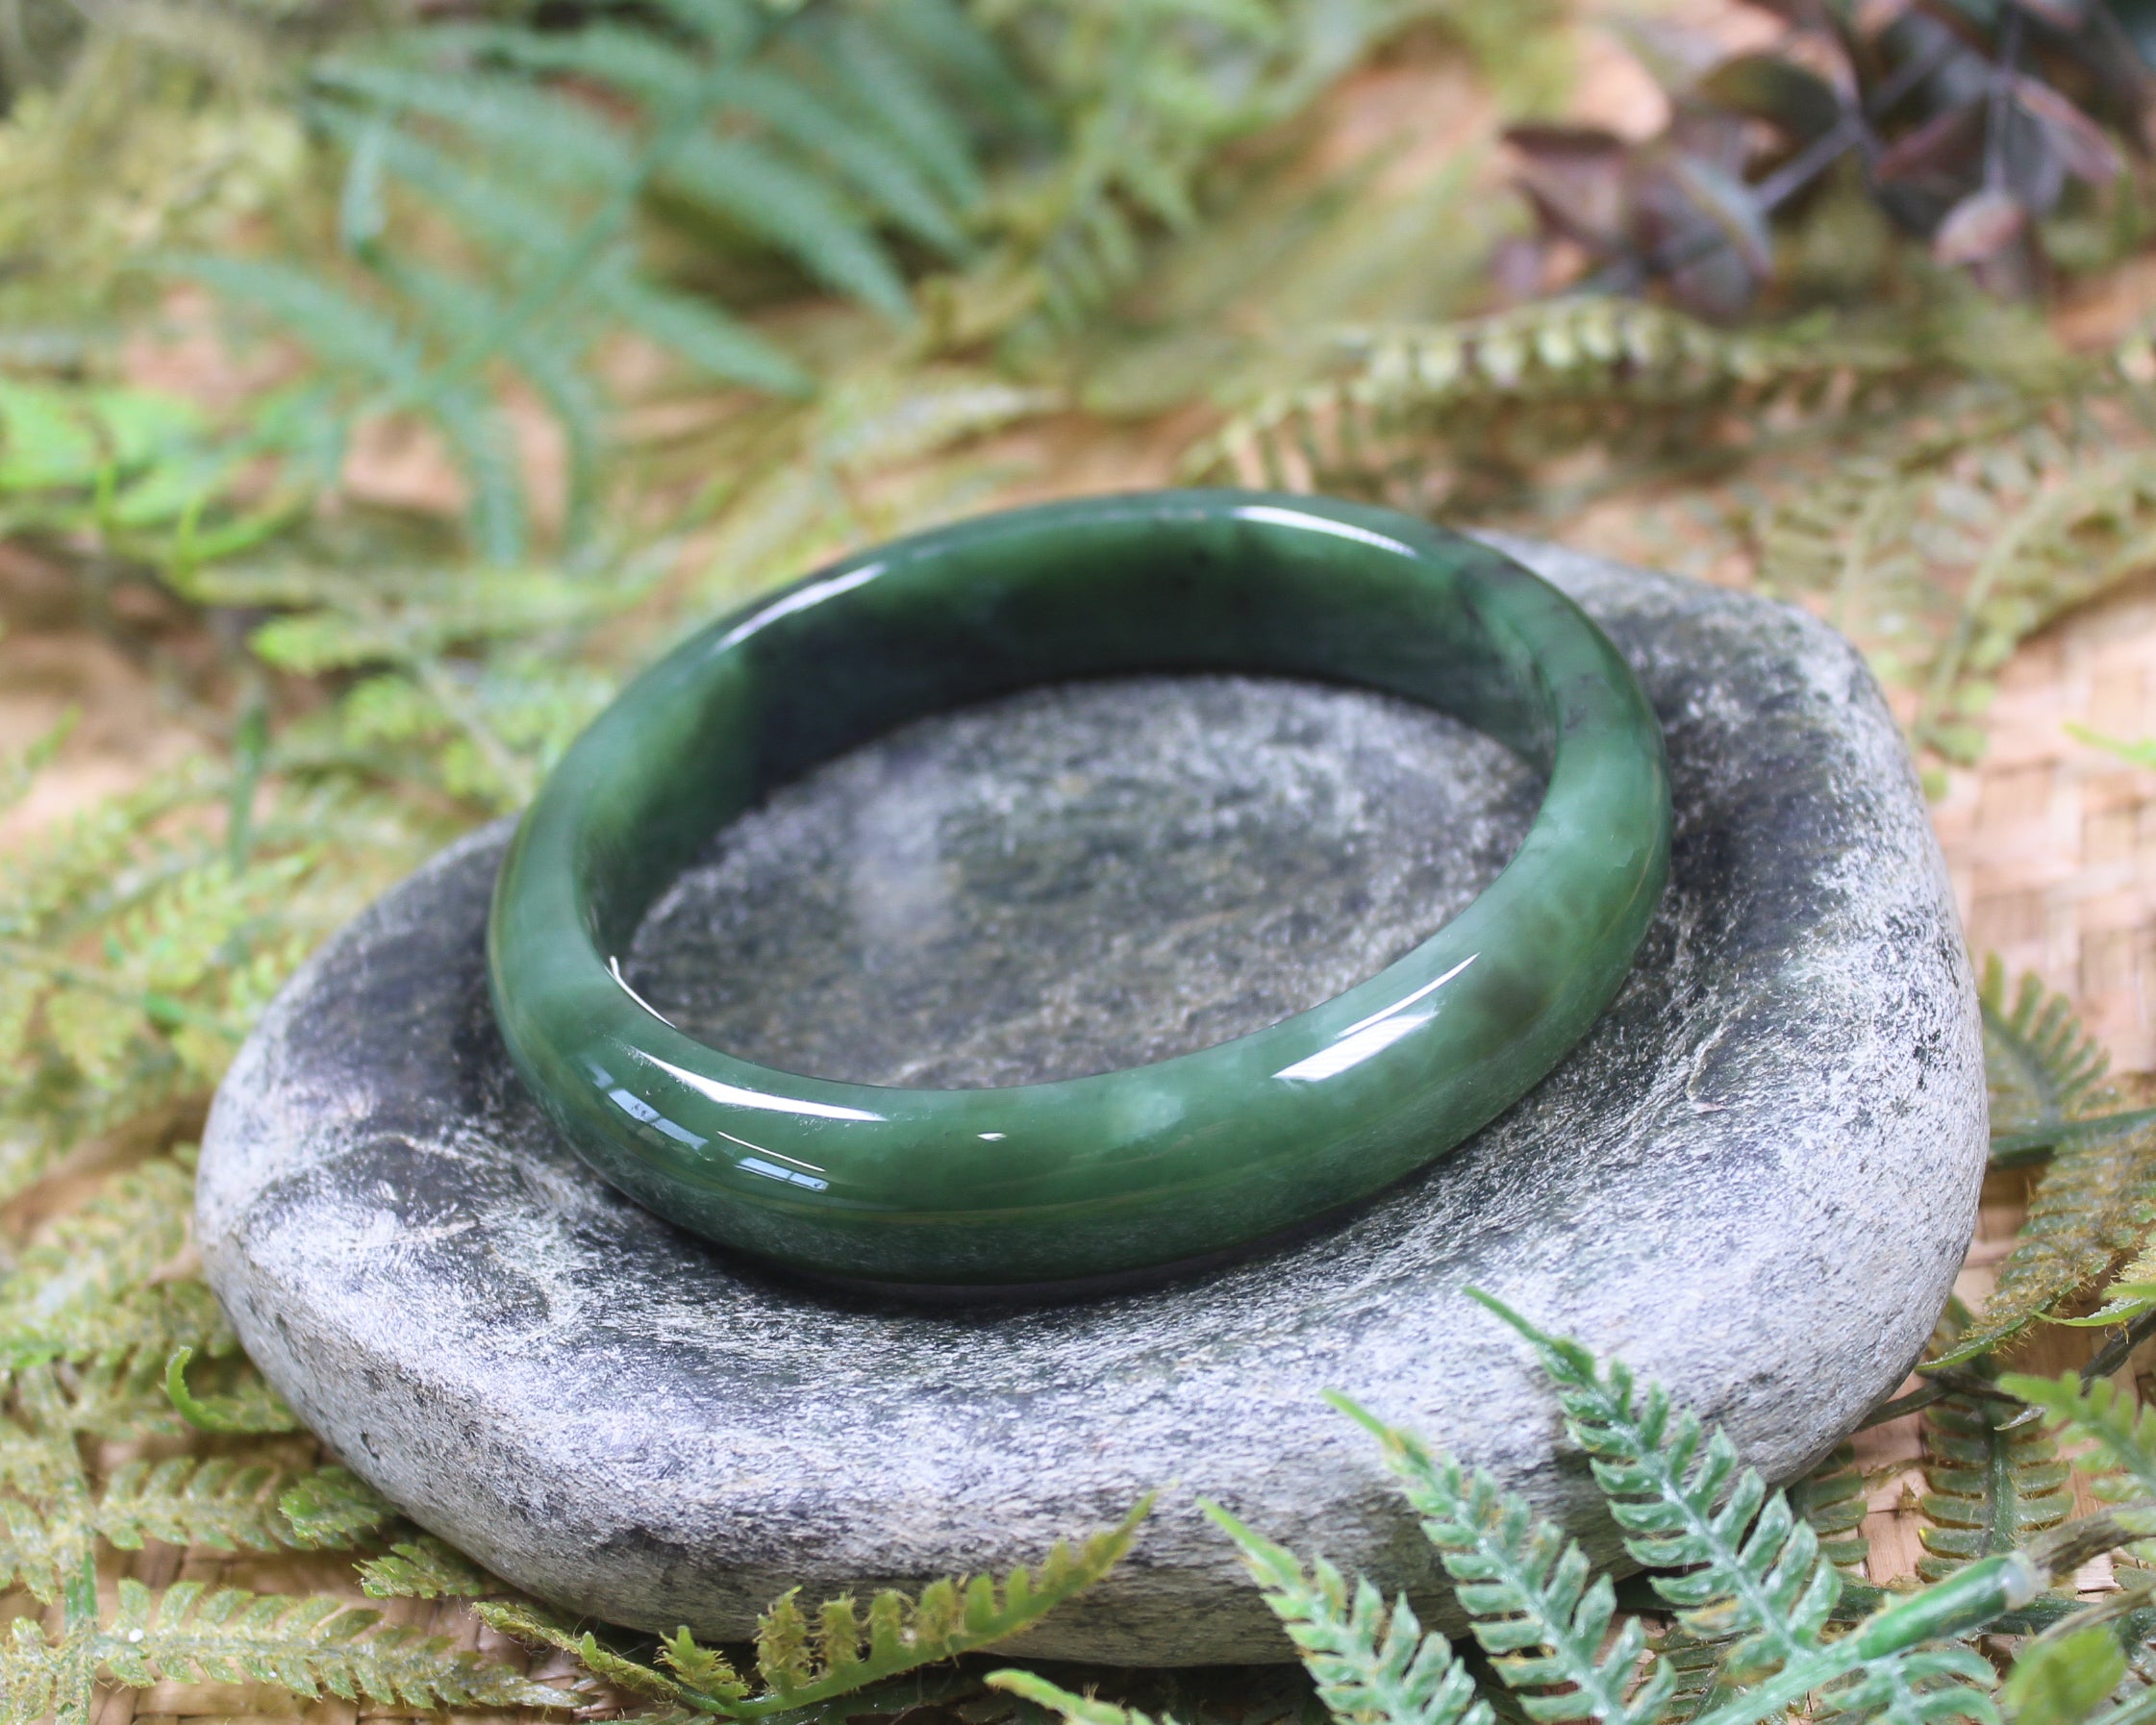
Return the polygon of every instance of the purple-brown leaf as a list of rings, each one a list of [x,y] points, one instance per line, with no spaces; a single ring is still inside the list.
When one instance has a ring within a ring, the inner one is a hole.
[[[1816,73],[1769,52],[1738,56],[1719,64],[1696,85],[1695,94],[1724,109],[1768,122],[1798,143],[1809,141],[1834,128],[1843,118],[1843,102],[1832,87]]]
[[[2123,159],[2100,124],[2048,85],[2021,74],[2013,80],[2012,91],[2016,104],[2042,127],[2046,139],[2068,172],[2082,180],[2101,185],[2113,182],[2123,169]]]
[[[1987,188],[1976,190],[1961,200],[1947,213],[1933,238],[1933,253],[1939,262],[1948,265],[1968,264],[1995,256],[2018,238],[2026,227],[2027,212],[2018,199],[2003,189]]]
[[[1518,182],[1549,228],[1594,249],[1605,252],[1621,244],[1627,223],[1630,147],[1614,134],[1588,128],[1526,125],[1508,129],[1505,139],[1520,157]]]
[[[1767,217],[1751,188],[1736,177],[1696,159],[1679,157],[1671,165],[1671,176],[1692,205],[1717,229],[1735,251],[1755,273],[1763,277],[1772,271],[1772,240],[1767,230]]]

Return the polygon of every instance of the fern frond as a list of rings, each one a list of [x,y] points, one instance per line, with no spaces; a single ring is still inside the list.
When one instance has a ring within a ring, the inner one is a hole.
[[[135,1550],[151,1538],[181,1546],[202,1545],[222,1551],[275,1551],[289,1545],[288,1529],[280,1512],[280,1499],[289,1477],[284,1470],[260,1463],[244,1464],[229,1458],[172,1457],[161,1462],[134,1461],[115,1468],[100,1495],[94,1522],[97,1533],[115,1548]]]
[[[182,1582],[159,1595],[134,1580],[121,1580],[113,1621],[93,1637],[94,1655],[123,1683],[142,1688],[162,1678],[216,1683],[267,1683],[311,1699],[326,1692],[343,1700],[419,1708],[560,1708],[570,1698],[439,1638],[381,1624],[378,1613],[335,1598],[302,1598],[255,1594],[229,1588],[207,1592],[200,1583]]]
[[[2083,1029],[2065,995],[2046,990],[2034,973],[2024,973],[2009,1003],[2006,971],[1996,954],[1986,959],[1979,992],[1984,1021],[1987,1072],[1991,1095],[1992,1128],[1994,1136],[2057,1125],[2112,1099],[2102,1081],[2109,1066],[2109,1054]]]
[[[457,1550],[430,1535],[414,1540],[397,1543],[388,1553],[364,1560],[358,1565],[363,1590],[371,1597],[474,1598],[506,1590],[504,1585]]]
[[[64,1480],[53,1497],[38,1505],[13,1498],[0,1499],[0,1586],[24,1588],[47,1606],[62,1600],[73,1577],[94,1560],[94,1508],[79,1470]]]
[[[675,150],[659,177],[660,193],[739,224],[743,230],[794,258],[812,277],[896,321],[910,320],[913,301],[902,277],[885,250],[849,209],[815,176],[799,170],[749,141],[699,132]]]
[[[615,1652],[528,1600],[481,1600],[473,1608],[492,1628],[573,1653],[596,1675],[621,1688],[708,1714],[757,1720],[817,1706],[909,1671],[992,1644],[1019,1632],[1103,1576],[1128,1547],[1152,1500],[1148,1495],[1118,1525],[1089,1538],[1075,1550],[1059,1540],[1036,1574],[1015,1568],[1000,1587],[989,1576],[938,1580],[912,1600],[892,1589],[876,1594],[865,1612],[865,1644],[850,1598],[826,1602],[812,1619],[795,1602],[796,1588],[772,1603],[759,1624],[756,1652],[765,1692],[752,1695],[723,1657],[700,1644],[686,1627],[662,1642],[663,1670]]]
[[[661,1659],[687,1688],[700,1696],[731,1701],[746,1695],[750,1690],[723,1655],[699,1645],[684,1625],[671,1638],[661,1638]],[[827,1647],[826,1661],[835,1667],[843,1662],[835,1660]]]
[[[160,1278],[186,1242],[191,1196],[191,1173],[168,1158],[157,1158],[106,1181],[87,1204],[55,1219],[39,1232],[0,1288],[0,1365],[14,1368],[57,1359],[82,1362],[110,1361],[143,1351],[162,1355],[182,1344],[223,1354],[235,1341],[215,1303],[198,1282]]]
[[[51,1364],[27,1367],[13,1374],[16,1420],[41,1442],[70,1440],[77,1436],[121,1440],[184,1436],[188,1428],[165,1396],[158,1357],[148,1352],[131,1357],[67,1366],[63,1383],[62,1369]],[[0,1479],[35,1496],[43,1494],[40,1489],[0,1464]],[[14,1422],[0,1420],[0,1449],[5,1447]]]
[[[2112,1131],[2085,1135],[2060,1147],[2043,1172],[2014,1249],[2000,1266],[1994,1291],[1969,1328],[1934,1365],[1961,1363],[1999,1347],[2049,1313],[2058,1302],[2105,1274],[2117,1258],[2140,1245],[2156,1212],[2156,1122],[2132,1115]]]
[[[1172,1714],[1154,1715],[1070,1692],[1034,1672],[1018,1669],[1004,1669],[988,1674],[982,1681],[989,1687],[1019,1697],[1075,1725],[1179,1725]]]
[[[1840,1591],[1840,1574],[1821,1555],[1814,1529],[1792,1513],[1785,1493],[1768,1491],[1756,1470],[1740,1464],[1734,1445],[1719,1428],[1704,1428],[1694,1414],[1674,1407],[1659,1383],[1639,1387],[1622,1362],[1600,1362],[1575,1343],[1544,1334],[1488,1294],[1473,1296],[1528,1340],[1555,1386],[1570,1436],[1586,1452],[1629,1552],[1651,1570],[1682,1572],[1655,1575],[1653,1585],[1690,1633],[1704,1639],[1736,1638],[1727,1662],[1738,1675],[1779,1668],[1817,1648]]]
[[[1317,1695],[1336,1719],[1353,1725],[1492,1725],[1494,1715],[1443,1637],[1425,1633],[1404,1595],[1388,1610],[1382,1595],[1366,1580],[1351,1591],[1338,1570],[1319,1558],[1307,1574],[1293,1553],[1259,1536],[1217,1505],[1207,1503],[1204,1512],[1235,1541],[1270,1607],[1281,1619],[1316,1684]]]
[[[1997,1725],[1999,1714],[1987,1690],[1996,1683],[1996,1671],[1973,1649],[1958,1646],[1937,1646],[1917,1650],[1864,1671],[1843,1686],[1825,1690],[1820,1698],[1833,1716],[1843,1715],[1882,1725],[1938,1725],[1938,1721],[1959,1719],[1974,1725]]]
[[[856,1659],[837,1663],[815,1657],[803,1623],[798,1638],[789,1618],[799,1619],[788,1597],[774,1605],[759,1634],[759,1660],[770,1692],[729,1705],[727,1712],[747,1719],[815,1704],[908,1670],[993,1644],[1015,1634],[1099,1579],[1124,1554],[1151,1505],[1150,1496],[1141,1500],[1117,1526],[1091,1537],[1075,1550],[1059,1541],[1035,1574],[1016,1567],[999,1586],[989,1576],[933,1583],[912,1601],[890,1590],[877,1595],[867,1610],[867,1648]]]
[[[275,327],[303,343],[324,362],[351,372],[405,400],[419,401],[428,389],[425,350],[394,318],[333,283],[298,266],[270,260],[204,255],[173,257],[166,265],[170,272],[201,283],[228,300],[242,304],[263,314]]]
[[[361,102],[373,112],[421,115],[521,163],[541,183],[567,192],[605,193],[634,187],[639,173],[635,141],[588,104],[517,78],[490,75],[468,68],[439,71],[420,66],[342,59],[318,62],[312,74],[316,85]]]
[[[1918,697],[1911,733],[1918,744],[1948,762],[1972,762],[1983,746],[1982,719],[2000,665],[2029,634],[2145,569],[2156,551],[2156,453],[2106,433],[2085,412],[2068,432],[2023,402],[1882,451],[1860,451],[1823,483],[1806,488],[1771,514],[1761,536],[1761,583],[1773,591],[1823,590],[1831,595],[1828,619],[1864,644],[1883,677],[1914,688]]]
[[[1857,1574],[1868,1551],[1861,1527],[1867,1511],[1865,1475],[1857,1463],[1853,1446],[1844,1441],[1803,1479],[1787,1488],[1792,1509],[1814,1530],[1823,1558],[1846,1574]]]
[[[2009,1402],[1951,1395],[1922,1411],[1924,1475],[1928,1488],[1918,1507],[1930,1524],[1918,1533],[1928,1555],[1918,1561],[1918,1574],[1927,1582],[1941,1581],[1968,1562],[2014,1549],[2032,1536],[2063,1522],[2073,1510],[2068,1468],[2055,1442],[2038,1424],[2015,1422],[2024,1411]]]
[[[173,1350],[166,1362],[163,1387],[174,1408],[190,1426],[199,1431],[228,1434],[267,1434],[294,1432],[303,1428],[284,1401],[250,1368],[240,1380],[238,1393],[199,1395],[190,1389],[185,1373],[196,1351],[189,1345]]]
[[[341,1466],[329,1465],[310,1470],[286,1488],[278,1499],[278,1509],[292,1543],[308,1549],[346,1549],[371,1539],[396,1520],[396,1510],[366,1485]]]
[[[2107,1378],[2083,1384],[2077,1372],[2068,1371],[2054,1379],[2011,1373],[2001,1375],[2000,1388],[2045,1412],[2053,1424],[2093,1444],[2102,1464],[2090,1483],[2100,1501],[2135,1505],[2119,1517],[2138,1535],[2156,1535],[2156,1407],[2143,1407]]]
[[[1616,1624],[1614,1588],[1606,1576],[1596,1578],[1576,1543],[1535,1515],[1523,1498],[1501,1489],[1490,1475],[1432,1452],[1411,1434],[1384,1425],[1343,1397],[1327,1398],[1374,1436],[1453,1582],[1456,1598],[1499,1674],[1537,1725],[1592,1719],[1603,1725],[1647,1725],[1659,1717],[1673,1688],[1674,1675],[1667,1666],[1647,1661],[1646,1636],[1637,1617]]]
[[[2105,1625],[2093,1624],[2071,1632],[2048,1634],[2023,1650],[2004,1685],[2001,1697],[2018,1725],[2073,1725],[2097,1718],[2097,1709],[2126,1676],[2127,1664],[2117,1636]]]
[[[1268,398],[1236,418],[1187,456],[1182,472],[1191,480],[1220,480],[1273,488],[1371,491],[1443,461],[1454,440],[1465,440],[1454,456],[1488,462],[1510,438],[1542,453],[1616,434],[1636,443],[1658,419],[1697,435],[1700,414],[1739,408],[1757,412],[1783,402],[1809,409],[1828,408],[1861,383],[1895,375],[1912,363],[1901,352],[1837,341],[1811,323],[1783,332],[1730,333],[1653,305],[1598,297],[1549,301],[1462,323],[1343,331],[1339,337],[1346,366],[1339,376]]]

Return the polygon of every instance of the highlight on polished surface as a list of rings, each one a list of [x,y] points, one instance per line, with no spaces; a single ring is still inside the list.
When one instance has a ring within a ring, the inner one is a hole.
[[[768,1262],[821,1278],[928,1293],[1082,1288],[1208,1262],[1306,1226],[1366,1197],[1447,1151],[1530,1088],[1586,1031],[1622,982],[1667,876],[1670,807],[1660,727],[1628,665],[1575,605],[1501,553],[1409,516],[1337,500],[1235,491],[1162,491],[1077,500],[989,515],[884,546],[826,569],[699,633],[638,679],[568,750],[523,818],[495,887],[487,948],[494,1013],[514,1064],[557,1130],[608,1180],[665,1219]],[[732,1057],[678,1031],[629,988],[621,962],[647,909],[718,828],[815,765],[913,719],[1045,683],[1111,674],[1259,672],[1368,688],[1442,710],[1507,745],[1546,777],[1542,805],[1516,857],[1467,910],[1371,979],[1270,1027],[1145,1066],[1004,1088],[905,1090],[791,1075]]]

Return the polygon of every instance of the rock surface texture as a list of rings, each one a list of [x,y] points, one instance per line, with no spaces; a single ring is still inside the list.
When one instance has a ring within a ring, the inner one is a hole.
[[[1029,1562],[1164,1488],[1132,1557],[1015,1650],[1131,1664],[1286,1658],[1286,1642],[1194,1498],[1217,1498],[1264,1532],[1444,1608],[1434,1560],[1366,1438],[1317,1398],[1334,1388],[1518,1486],[1608,1559],[1617,1543],[1523,1346],[1461,1291],[1473,1285],[1662,1380],[1776,1479],[1801,1471],[1896,1383],[1924,1341],[1969,1235],[1986,1143],[1983,1071],[1971,976],[1924,806],[1878,692],[1844,642],[1785,608],[1541,546],[1507,545],[1585,605],[1637,667],[1666,727],[1676,796],[1672,884],[1631,979],[1589,1038],[1529,1097],[1462,1148],[1330,1232],[1233,1267],[1141,1293],[1029,1309],[903,1309],[824,1294],[746,1270],[616,1196],[551,1138],[510,1069],[490,1022],[481,942],[504,826],[474,835],[389,896],[313,959],[265,1017],[220,1091],[202,1150],[198,1232],[212,1281],[264,1373],[350,1465],[422,1522],[526,1588],[619,1622],[742,1638],[761,1605],[796,1583],[812,1597]],[[1493,874],[1532,810],[1535,788],[1505,756],[1431,715],[1351,692],[1213,678],[1055,690],[918,726],[824,769],[739,824],[653,912],[630,965],[640,986],[738,1052],[884,1082],[988,1084],[1163,1052],[1263,1023],[1373,971]]]

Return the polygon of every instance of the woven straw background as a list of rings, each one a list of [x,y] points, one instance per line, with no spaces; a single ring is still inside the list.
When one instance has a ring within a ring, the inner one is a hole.
[[[1957,775],[1937,810],[1938,826],[1974,950],[1998,953],[2015,971],[2031,970],[2082,1003],[2088,1024],[2113,1050],[2115,1068],[2128,1079],[2156,1072],[2156,773],[2130,767],[2071,737],[2069,724],[2125,738],[2156,734],[2156,581],[2072,618],[2028,645],[2007,670],[1993,713],[1993,744],[1982,766]],[[187,1578],[273,1591],[348,1593],[397,1621],[522,1661],[523,1655],[453,1603],[364,1602],[343,1559],[240,1556],[158,1545],[107,1559],[106,1586],[128,1574],[156,1586]],[[102,1694],[94,1725],[179,1725],[179,1720],[308,1720],[311,1725],[355,1725],[359,1719],[414,1716],[420,1709],[327,1701],[308,1706],[270,1687],[163,1683],[140,1693],[115,1688]],[[1914,1416],[1859,1435],[1859,1461],[1878,1475],[1868,1503],[1868,1574],[1879,1583],[1912,1575],[1918,1556],[1918,1424]],[[1993,1175],[1958,1292],[1980,1304],[2021,1217],[2025,1177]],[[2055,1371],[2086,1360],[2101,1339],[2098,1332],[2045,1328],[2019,1356],[2028,1368]],[[2077,1578],[2084,1592],[2111,1587],[2108,1560],[2098,1560]],[[571,1662],[550,1655],[531,1662],[534,1676],[567,1678]],[[2135,1376],[2156,1367],[2146,1353],[2127,1368]]]

